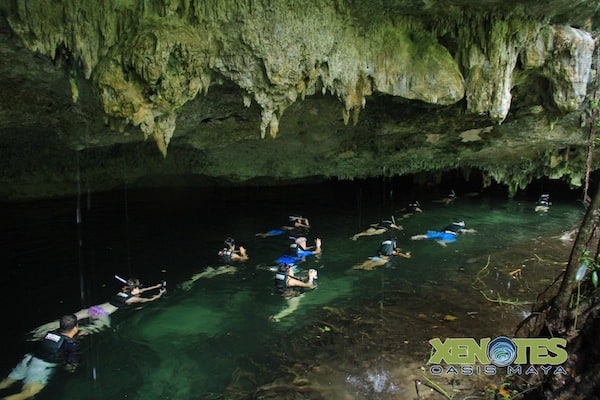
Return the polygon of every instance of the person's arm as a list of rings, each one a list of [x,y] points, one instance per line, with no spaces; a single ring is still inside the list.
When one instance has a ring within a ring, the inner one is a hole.
[[[299,218],[295,221],[295,225],[296,227],[305,228],[310,228],[310,226],[309,222],[307,218]]]
[[[320,238],[316,238],[315,241],[315,247],[313,251],[313,254],[317,254],[321,253],[321,245],[322,243]]]
[[[313,283],[305,282],[296,278],[291,278],[290,283],[289,281],[288,286],[299,287],[313,288],[315,286]]]
[[[161,288],[164,285],[161,281],[161,283],[148,287],[139,289],[139,292],[140,294],[145,292]]]
[[[127,304],[131,304],[144,303],[150,302],[156,300],[162,296],[166,291],[166,289],[162,288],[161,288],[158,293],[153,296],[148,298],[139,296],[134,296],[130,298],[126,301]]]
[[[410,252],[406,252],[404,253],[398,250],[395,250],[394,253],[394,255],[399,256],[405,258],[410,258],[412,257]]]
[[[287,274],[288,278],[288,282],[287,284],[288,286],[299,287],[312,288],[316,287],[316,283],[315,285],[314,280],[315,279],[317,274],[316,270],[312,269],[310,269],[308,273],[308,281],[306,282],[292,275]]]
[[[233,258],[240,261],[245,261],[249,259],[249,257],[246,250],[242,245],[241,247],[240,245],[239,250],[235,251],[232,258]]]

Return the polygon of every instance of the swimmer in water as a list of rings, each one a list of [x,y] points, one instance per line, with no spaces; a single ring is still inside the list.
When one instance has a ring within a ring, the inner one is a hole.
[[[410,203],[405,208],[400,211],[403,212],[402,216],[402,220],[403,219],[407,218],[416,214],[422,213],[423,211],[419,202],[418,201],[414,201]]]
[[[549,211],[550,205],[552,204],[550,201],[550,195],[548,194],[542,194],[538,200],[535,206],[534,211],[537,212],[545,212]]]
[[[121,289],[110,301],[79,310],[74,314],[78,319],[78,321],[88,321],[81,329],[81,334],[85,334],[98,332],[110,326],[110,320],[109,316],[117,310],[153,301],[159,299],[166,291],[166,282],[164,281],[156,285],[144,288],[138,278],[132,278],[127,280]],[[60,320],[56,320],[40,326],[34,329],[30,333],[31,337],[30,340],[38,340],[47,332],[58,328]],[[157,290],[157,293],[149,297],[142,296],[142,293]]]
[[[190,290],[195,282],[200,279],[209,279],[219,275],[223,275],[227,274],[231,275],[236,273],[238,269],[234,266],[227,265],[223,266],[220,266],[216,268],[209,266],[203,271],[192,276],[190,280],[183,282],[178,286],[185,291]]]
[[[245,248],[241,246],[237,249],[236,248],[235,240],[229,236],[224,242],[224,247],[217,253],[223,263],[226,264],[233,262],[242,261],[248,261],[249,257]]]
[[[306,289],[312,289],[316,288],[317,271],[314,269],[309,269],[306,280],[295,276],[293,266],[288,264],[281,264],[278,269],[275,275],[275,292],[286,299],[287,307],[278,313],[270,317],[269,319],[274,322],[278,322],[283,318],[291,314],[299,308],[300,299],[303,296]]]
[[[449,194],[444,197],[443,198],[438,200],[434,200],[434,202],[438,203],[442,203],[447,205],[453,202],[457,197],[455,191],[452,189],[449,193]]]
[[[475,233],[477,230],[465,228],[465,221],[457,221],[459,222],[454,222],[448,225],[439,231],[429,231],[425,234],[412,236],[410,240],[417,240],[430,239],[434,240],[441,245],[445,246],[449,243],[456,242],[458,234],[471,233]]]
[[[378,267],[383,266],[389,262],[394,256],[398,256],[404,258],[412,258],[411,253],[409,252],[402,252],[400,248],[397,247],[397,243],[395,238],[391,238],[393,239],[386,240],[382,242],[378,251],[378,255],[373,257],[369,257],[367,260],[360,264],[355,265],[353,269],[371,270]]]
[[[257,233],[256,236],[262,238],[266,237],[279,236],[287,232],[298,230],[302,230],[306,231],[306,230],[310,229],[310,224],[308,218],[295,215],[291,215],[293,216],[289,216],[290,221],[293,222],[293,226],[283,226],[277,229],[272,229],[266,232],[262,233]]]
[[[402,230],[403,228],[402,226],[396,225],[393,215],[390,220],[383,220],[378,223],[373,224],[366,230],[353,235],[350,239],[352,240],[356,240],[360,237],[365,236],[369,236],[380,235],[389,231],[392,229],[398,230]]]

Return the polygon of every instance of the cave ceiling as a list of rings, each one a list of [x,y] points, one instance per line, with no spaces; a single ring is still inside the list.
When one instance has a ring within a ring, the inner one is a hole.
[[[597,1],[415,0],[202,1],[182,0],[109,0],[98,2],[83,0],[0,1],[0,145],[2,180],[0,199],[17,199],[75,194],[82,182],[91,190],[108,190],[124,183],[200,181],[233,184],[286,184],[308,180],[411,176],[420,181],[434,180],[446,171],[479,172],[485,185],[505,184],[512,195],[538,178],[560,179],[575,187],[583,185],[587,171],[598,169],[591,146],[597,113],[596,38],[600,5]]]

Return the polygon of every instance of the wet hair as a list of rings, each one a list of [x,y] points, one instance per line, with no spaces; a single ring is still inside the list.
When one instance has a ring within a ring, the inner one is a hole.
[[[130,278],[129,280],[128,278],[126,285],[133,288],[134,287],[138,287],[142,286],[142,285],[139,279],[135,278]]]
[[[60,318],[59,329],[62,332],[67,332],[71,331],[74,327],[78,325],[78,319],[76,315],[72,314],[66,314],[68,315],[64,315]]]
[[[287,274],[290,269],[291,267],[292,269],[292,264],[281,263],[278,268],[278,272],[282,273],[286,273]]]
[[[134,289],[143,287],[143,285],[138,278],[131,278],[127,280],[126,284],[122,289],[123,292],[130,292]]]

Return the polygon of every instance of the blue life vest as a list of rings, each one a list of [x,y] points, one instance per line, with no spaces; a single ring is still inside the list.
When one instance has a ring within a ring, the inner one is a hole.
[[[427,231],[426,235],[425,236],[429,239],[439,240],[444,242],[448,242],[449,243],[457,241],[456,234],[443,231]]]
[[[298,262],[303,260],[303,258],[290,255],[282,255],[275,260],[278,265],[281,264],[295,264]]]

